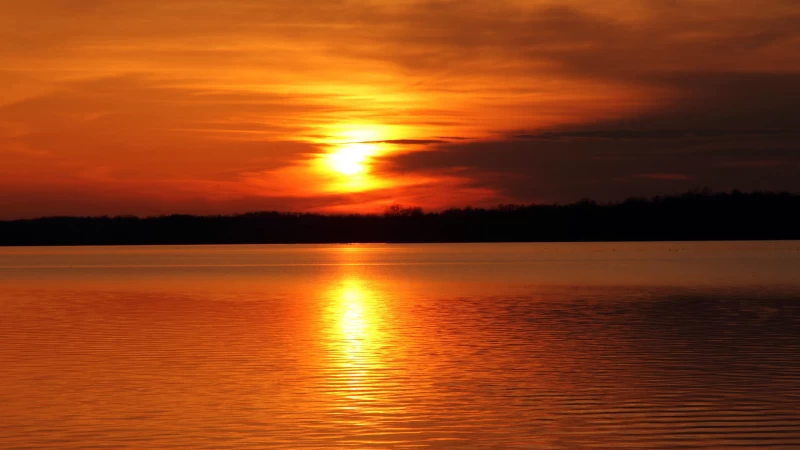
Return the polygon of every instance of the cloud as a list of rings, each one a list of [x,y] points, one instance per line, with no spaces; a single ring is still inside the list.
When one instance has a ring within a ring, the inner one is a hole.
[[[792,174],[797,166],[800,94],[800,28],[800,5],[794,0],[611,0],[600,2],[585,0],[399,0],[395,2],[320,0],[297,2],[194,0],[85,1],[39,0],[32,2],[3,2],[0,12],[0,83],[13,88],[0,90],[0,151],[7,174],[3,188],[19,211],[36,202],[58,207],[35,192],[71,192],[86,199],[108,195],[109,201],[92,203],[112,209],[112,195],[144,211],[160,197],[147,186],[173,190],[169,207],[227,211],[226,205],[283,205],[290,209],[314,208],[359,209],[395,200],[423,206],[487,202],[571,200],[586,196],[607,199],[708,185],[717,188],[800,189]],[[375,175],[383,181],[373,192],[328,192],[326,178],[308,167],[340,137],[330,131],[342,128],[393,130],[369,141],[392,150],[377,158]],[[265,180],[256,186],[247,175],[256,173]]]
[[[85,165],[91,166],[104,165],[121,172],[143,171],[152,174],[169,172],[185,178],[247,169],[253,167],[265,169],[290,165],[320,150],[311,144],[286,139],[286,135],[301,135],[309,131],[303,119],[314,115],[324,115],[331,109],[319,98],[293,96],[289,102],[283,95],[211,91],[172,86],[142,77],[129,76],[74,83],[52,93],[0,106],[0,121],[5,122],[9,131],[3,138],[4,145],[14,145],[37,149],[41,153],[49,156],[46,162],[63,175],[68,166]],[[43,160],[34,158],[29,160],[39,171]]]
[[[675,173],[644,173],[640,174],[634,175],[634,178],[641,178],[654,180],[673,181],[681,181],[694,180],[695,177],[683,174]]]
[[[358,142],[356,143],[373,144],[384,144],[407,145],[422,145],[439,144],[448,142],[448,140],[440,139],[394,139],[390,140],[366,141]]]
[[[710,142],[700,140],[628,141],[623,143],[598,139],[576,140],[515,140],[489,141],[441,146],[434,149],[388,157],[382,161],[382,169],[389,177],[393,173],[423,173],[459,177],[465,185],[495,190],[498,198],[516,202],[567,202],[586,197],[601,201],[622,199],[632,195],[649,195],[678,192],[700,186],[709,186],[715,189],[750,189],[800,191],[800,185],[796,173],[800,158],[800,140],[778,145],[757,140]],[[674,182],[665,186],[664,181]]]
[[[606,130],[549,132],[543,132],[536,134],[521,134],[509,136],[515,139],[578,139],[645,140],[679,139],[692,138],[713,138],[737,136],[747,136],[760,135],[767,136],[800,134],[800,131],[788,130],[713,130],[706,129],[660,130],[618,130],[610,129]]]
[[[674,192],[699,186],[708,186],[719,189],[752,189],[800,191],[800,182],[794,174],[800,162],[800,116],[791,113],[800,103],[800,74],[705,74],[689,81],[686,77],[666,78],[679,81],[674,85],[686,88],[681,102],[671,102],[645,112],[620,119],[585,123],[579,127],[569,127],[525,133],[511,133],[505,138],[472,142],[443,144],[423,151],[387,157],[383,162],[383,171],[400,173],[418,171],[430,173],[457,174],[469,185],[495,188],[499,195],[522,201],[571,201],[586,197],[602,200],[615,200],[629,196]]]

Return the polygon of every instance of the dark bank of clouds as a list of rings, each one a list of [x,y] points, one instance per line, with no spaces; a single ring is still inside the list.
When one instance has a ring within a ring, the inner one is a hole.
[[[451,143],[434,146],[425,151],[402,154],[383,161],[383,170],[390,172],[420,172],[461,176],[471,186],[493,187],[501,196],[521,201],[571,201],[584,197],[600,200],[614,200],[633,195],[649,195],[675,192],[701,186],[723,189],[800,191],[800,84],[800,73],[687,73],[658,76],[660,83],[667,83],[678,92],[675,100],[648,111],[617,120],[594,122],[548,130],[520,131],[492,140]]]

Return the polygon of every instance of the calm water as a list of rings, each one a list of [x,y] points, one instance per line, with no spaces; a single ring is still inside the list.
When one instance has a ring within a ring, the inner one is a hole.
[[[261,449],[410,448],[423,449],[800,448],[800,242],[745,242],[737,243],[661,243],[146,247],[54,248],[0,248],[0,449]]]

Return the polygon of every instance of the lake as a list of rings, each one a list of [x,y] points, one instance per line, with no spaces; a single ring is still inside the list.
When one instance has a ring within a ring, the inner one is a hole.
[[[800,448],[800,241],[775,242],[564,243],[392,245],[292,245],[0,248],[0,449],[421,449]]]

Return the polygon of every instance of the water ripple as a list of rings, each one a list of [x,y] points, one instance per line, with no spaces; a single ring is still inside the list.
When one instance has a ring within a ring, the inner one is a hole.
[[[484,279],[440,284],[381,269],[332,265],[334,273],[307,276],[304,283],[268,276],[257,281],[249,272],[238,281],[230,272],[195,280],[217,288],[198,291],[184,278],[150,280],[148,284],[27,286],[0,290],[0,449],[323,449],[340,448],[379,449],[505,449],[800,448],[800,290],[790,286],[552,285],[521,283],[511,290]]]

